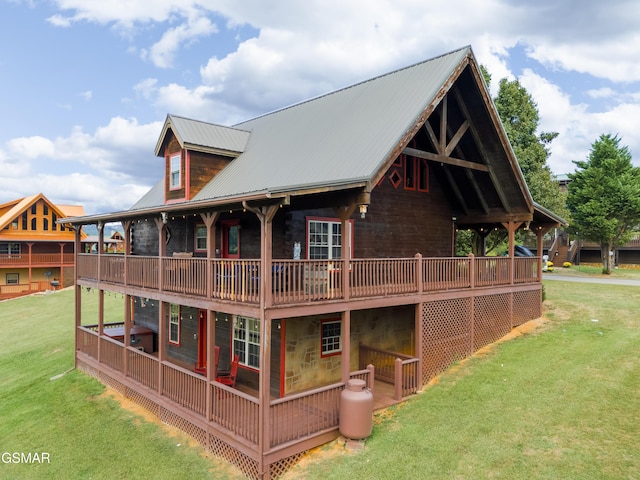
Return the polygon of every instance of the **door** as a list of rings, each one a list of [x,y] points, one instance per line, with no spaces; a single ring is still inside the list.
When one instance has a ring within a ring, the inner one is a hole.
[[[206,310],[199,310],[198,317],[197,353],[196,371],[206,374],[207,360],[207,317]]]
[[[221,222],[222,242],[222,249],[221,254],[222,258],[230,258],[232,259],[240,257],[240,226],[238,220],[230,220]]]

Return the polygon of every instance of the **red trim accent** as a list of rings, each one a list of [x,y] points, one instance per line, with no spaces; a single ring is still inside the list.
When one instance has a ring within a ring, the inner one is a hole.
[[[229,245],[228,236],[229,232],[229,228],[235,226],[239,226],[240,221],[236,219],[234,220],[221,220],[221,258],[227,258],[236,259],[240,258],[241,245],[240,238],[240,232],[238,229],[238,249],[236,254],[229,254],[228,249]]]
[[[184,175],[185,198],[191,200],[190,186],[191,188],[190,181],[190,175],[187,173],[190,172],[190,151],[185,149],[184,162],[184,170],[181,175]]]
[[[429,166],[427,160],[419,158],[417,159],[416,170],[417,187],[418,191],[423,192],[429,192]],[[423,187],[421,184],[421,177],[420,173],[423,166],[425,173],[425,184]]]
[[[169,191],[174,191],[182,189],[184,184],[184,180],[183,175],[184,175],[182,150],[175,152],[171,153],[167,156],[168,168],[168,173],[169,177],[167,182],[167,186]],[[180,157],[180,184],[176,187],[171,187],[171,159],[177,155],[181,156]]]

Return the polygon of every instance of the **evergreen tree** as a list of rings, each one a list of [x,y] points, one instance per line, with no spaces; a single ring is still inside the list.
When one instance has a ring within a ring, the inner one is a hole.
[[[572,215],[571,230],[582,238],[596,242],[600,245],[603,273],[611,274],[613,266],[613,254],[616,249],[629,241],[640,225],[640,168],[633,166],[628,148],[620,146],[620,139],[616,136],[602,134],[593,144],[587,161],[574,161],[577,167],[575,173],[568,175],[571,181],[568,186],[567,205]]]

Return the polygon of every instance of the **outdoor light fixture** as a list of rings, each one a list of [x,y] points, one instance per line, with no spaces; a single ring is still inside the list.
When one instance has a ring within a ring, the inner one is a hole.
[[[362,204],[364,205],[360,205],[359,210],[361,218],[363,219],[366,217],[367,209],[368,208],[366,204]]]
[[[167,223],[168,216],[167,212],[161,212],[162,223],[165,224]]]

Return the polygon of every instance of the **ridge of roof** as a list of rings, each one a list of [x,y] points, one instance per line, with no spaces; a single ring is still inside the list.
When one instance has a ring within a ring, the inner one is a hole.
[[[351,89],[400,72],[449,56],[465,50],[472,51],[470,44],[452,51],[435,56],[428,59],[413,63],[413,64],[380,74],[374,77],[370,78],[342,87],[318,95],[260,115],[243,121],[233,125],[234,129],[240,126],[268,116],[274,115],[287,110],[333,95],[337,93]]]

